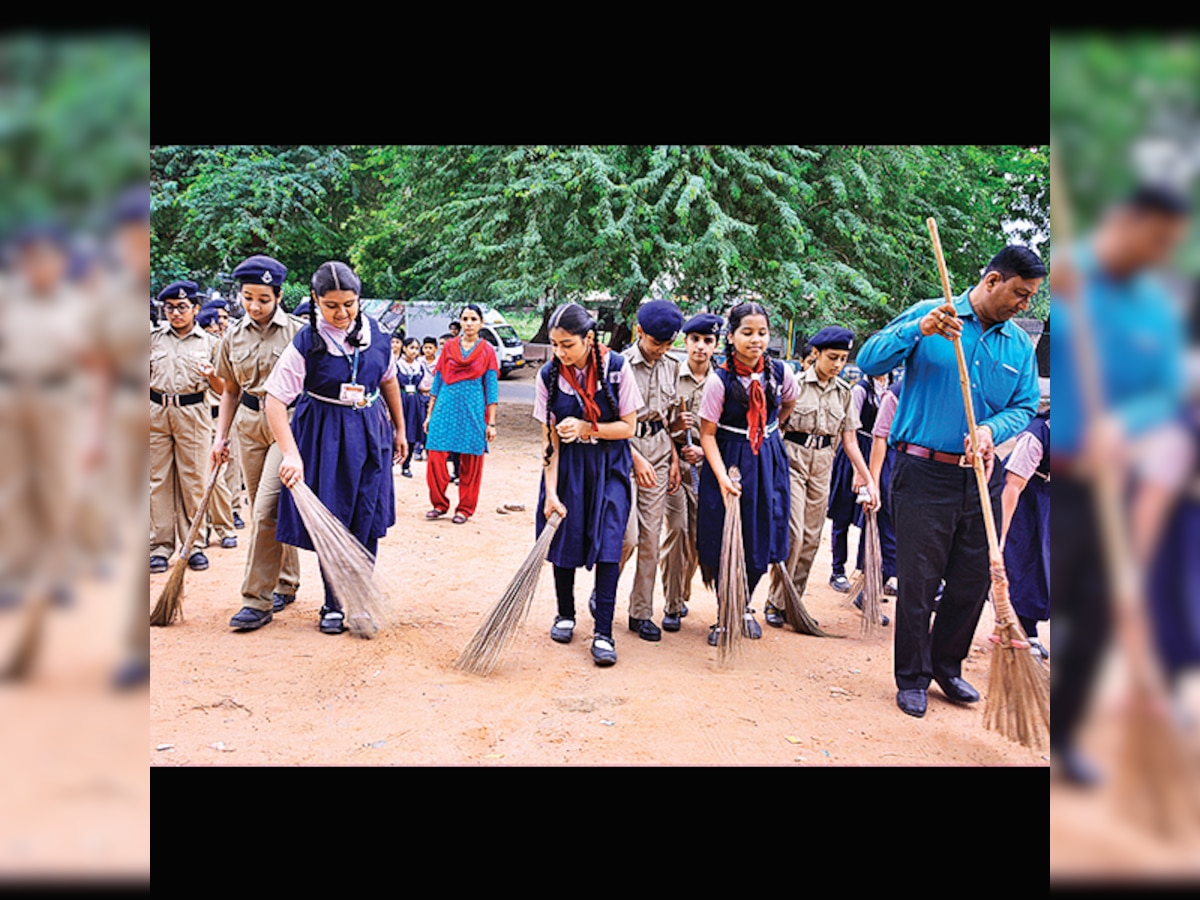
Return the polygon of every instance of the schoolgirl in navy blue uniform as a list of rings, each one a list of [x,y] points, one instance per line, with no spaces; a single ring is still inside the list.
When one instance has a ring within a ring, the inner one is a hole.
[[[739,495],[749,596],[771,563],[784,561],[788,556],[790,495],[789,466],[777,425],[790,414],[799,391],[794,379],[781,361],[768,359],[769,321],[766,310],[758,303],[746,302],[730,310],[725,363],[713,371],[716,376],[707,382],[701,403],[701,445],[706,455],[700,478],[697,529],[698,554],[705,585],[714,586],[719,569],[724,521],[724,497]],[[744,628],[749,638],[761,637],[761,631],[748,604]],[[733,484],[727,470],[734,465],[740,470],[740,486]],[[719,638],[714,624],[707,640],[714,647]]]
[[[1002,547],[1011,601],[1023,629],[1031,642],[1031,649],[1046,659],[1049,653],[1038,640],[1037,622],[1050,619],[1050,413],[1046,410],[1039,413],[1017,438],[1013,451],[1005,460],[1006,482],[1002,495]]]
[[[416,337],[408,337],[403,342],[403,349],[396,362],[398,382],[405,419],[406,437],[408,441],[408,452],[403,461],[402,473],[403,477],[412,477],[410,465],[415,451],[424,441],[425,435],[423,424],[427,409],[427,397],[420,394],[420,386],[426,375],[430,370],[420,355],[421,343]]]
[[[373,318],[364,316],[358,301],[362,283],[345,263],[328,262],[319,267],[311,281],[312,302],[308,311],[309,325],[298,332],[277,363],[266,384],[268,421],[283,454],[279,475],[283,484],[293,488],[302,478],[332,514],[344,523],[373,556],[379,540],[396,520],[392,465],[407,453],[404,417],[388,335]],[[282,542],[313,551],[314,547],[289,491],[280,492],[277,537]],[[322,632],[336,634],[345,630],[342,606],[321,569],[326,591],[320,626]],[[287,419],[287,405],[298,398],[292,422]],[[382,397],[391,415],[390,423],[378,399]]]
[[[563,516],[547,555],[554,568],[558,610],[550,636],[559,643],[569,643],[575,624],[574,588],[575,570],[582,566],[596,571],[595,627],[592,648],[593,661],[602,667],[616,663],[612,624],[623,541],[632,502],[632,455],[628,439],[633,435],[642,398],[625,358],[601,346],[595,336],[596,323],[582,307],[570,303],[554,312],[547,328],[555,357],[541,368],[536,386],[534,417],[543,423],[546,451],[537,514],[537,534],[541,534],[549,515],[557,510]]]

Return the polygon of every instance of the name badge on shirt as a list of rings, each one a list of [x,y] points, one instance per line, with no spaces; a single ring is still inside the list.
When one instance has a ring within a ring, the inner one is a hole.
[[[340,400],[344,402],[351,403],[357,406],[361,406],[365,405],[365,386],[356,384],[342,383],[340,389]]]

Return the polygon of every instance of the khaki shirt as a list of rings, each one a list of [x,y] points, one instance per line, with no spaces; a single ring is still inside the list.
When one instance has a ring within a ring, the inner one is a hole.
[[[666,425],[678,403],[677,389],[679,364],[675,358],[666,354],[652,367],[642,354],[637,342],[622,353],[631,363],[630,367],[643,400],[643,405],[638,411],[637,422],[661,419]]]
[[[281,354],[306,323],[302,320],[290,315],[279,305],[264,330],[247,315],[230,324],[221,340],[216,365],[217,375],[238,385],[242,391],[248,392],[261,399],[265,396],[265,383]]]
[[[819,383],[815,365],[796,376],[799,392],[794,409],[784,425],[784,431],[795,431],[818,435],[829,435],[835,438],[831,445],[831,449],[838,446],[842,432],[846,430],[857,430],[861,428],[860,418],[852,403],[852,386],[839,377],[833,378],[823,386]]]
[[[216,338],[198,325],[194,325],[191,331],[180,338],[169,325],[165,323],[150,334],[150,388],[161,393],[184,394],[207,391],[209,387],[208,379],[198,371],[195,364],[200,360],[208,360],[215,365],[219,343]]]
[[[699,410],[705,384],[713,377],[713,367],[710,361],[707,373],[699,380],[692,374],[689,363],[685,362],[679,365],[677,392],[679,413],[685,412],[684,406],[686,402],[686,411],[693,415],[694,423],[691,429],[692,446],[700,447]],[[680,446],[686,446],[687,442],[682,429],[678,434],[671,435]]]

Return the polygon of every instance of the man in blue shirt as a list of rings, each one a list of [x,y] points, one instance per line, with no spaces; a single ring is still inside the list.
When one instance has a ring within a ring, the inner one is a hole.
[[[904,364],[906,385],[891,428],[889,445],[898,451],[891,483],[891,512],[897,537],[896,561],[898,586],[894,668],[899,709],[918,718],[925,714],[929,681],[936,681],[947,698],[958,703],[977,703],[980,694],[961,677],[961,662],[968,654],[990,582],[988,545],[976,479],[953,339],[961,340],[969,378],[980,451],[984,461],[995,520],[999,522],[1003,472],[994,468],[994,448],[1023,430],[1036,413],[1039,399],[1036,359],[1031,338],[1010,319],[1026,310],[1047,272],[1040,260],[1030,249],[1013,244],[992,258],[978,283],[949,303],[935,299],[916,303],[865,342],[855,361],[866,375],[880,375]],[[934,597],[943,578],[946,585],[931,632],[930,625]]]

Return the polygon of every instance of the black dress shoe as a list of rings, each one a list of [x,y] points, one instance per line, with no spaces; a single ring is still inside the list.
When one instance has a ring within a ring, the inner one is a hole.
[[[166,557],[158,556],[151,556],[149,565],[151,573],[161,573],[167,570],[168,566],[168,561]]]
[[[897,705],[903,712],[915,717],[923,717],[927,709],[927,693],[924,689],[898,690],[897,697]]]
[[[832,575],[829,582],[831,587],[840,592],[845,593],[849,593],[851,586],[849,581],[844,575]]]
[[[233,515],[233,521],[235,529],[242,529],[246,526],[244,521],[236,511]]]
[[[119,690],[127,690],[148,683],[150,679],[150,662],[147,660],[129,661],[121,666],[113,676],[113,687]]]
[[[277,613],[283,611],[286,606],[294,602],[295,596],[274,592],[272,596],[272,611]]]
[[[597,666],[605,667],[614,665],[618,659],[615,650],[615,644],[611,637],[600,635],[594,635],[591,652],[594,662]]]
[[[406,466],[402,468],[402,473],[401,473],[404,477],[413,478],[412,472],[410,468]]]
[[[629,629],[636,632],[643,640],[654,642],[661,640],[661,630],[649,619],[638,619],[631,616],[629,619]]]
[[[229,623],[232,628],[243,631],[254,630],[272,621],[273,615],[271,611],[263,611],[248,607],[244,607],[233,616]]]
[[[948,699],[961,703],[974,703],[980,699],[979,693],[968,683],[960,677],[953,677],[946,679],[934,679]]]
[[[1072,746],[1060,749],[1051,748],[1051,753],[1061,778],[1074,785],[1087,788],[1094,787],[1103,779],[1100,772],[1087,760],[1082,756]]]
[[[862,610],[862,594],[861,591],[854,601],[853,604],[857,609]],[[881,625],[886,626],[890,625],[890,618],[885,614],[881,614]]]
[[[569,618],[556,615],[554,623],[550,631],[551,639],[557,642],[566,644],[571,642],[573,634],[574,620]]]
[[[719,638],[719,633],[721,630],[718,626],[714,625],[710,627],[710,631],[707,637],[707,642],[710,646],[714,647],[718,646]]]
[[[688,614],[688,608],[686,604],[683,604],[679,615],[680,618],[686,617]]]
[[[678,632],[681,627],[681,618],[679,614],[664,613],[662,624],[662,630],[672,632]]]
[[[760,639],[762,635],[761,627],[753,615],[754,609],[747,609],[743,617],[742,628],[743,635],[751,639]]]
[[[346,630],[344,612],[340,610],[336,610],[323,607],[320,612],[321,618],[319,625],[319,629],[322,633],[331,634],[340,634]]]
[[[201,571],[205,570],[209,567],[209,563],[206,557],[203,553],[198,551],[190,556],[188,560],[188,567],[195,571]]]
[[[221,539],[220,546],[224,549],[235,549],[238,545],[237,536],[230,535]]]
[[[784,612],[769,604],[765,605],[765,618],[768,624],[777,628],[782,628],[786,623],[786,618]]]

